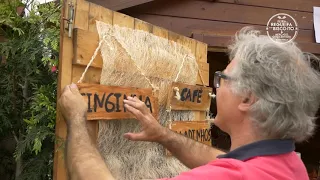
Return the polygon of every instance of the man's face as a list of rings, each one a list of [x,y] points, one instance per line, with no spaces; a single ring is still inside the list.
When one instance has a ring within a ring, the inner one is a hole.
[[[241,97],[236,95],[231,91],[230,84],[232,80],[233,79],[227,79],[221,78],[220,82],[220,86],[217,90],[216,98],[217,104],[217,115],[215,118],[215,125],[216,125],[222,130],[230,134],[230,128],[231,128],[239,122],[243,117],[243,113],[239,111],[238,107],[241,102]],[[228,76],[233,68],[237,65],[237,61],[236,60],[232,60],[231,62],[223,72],[224,74]]]

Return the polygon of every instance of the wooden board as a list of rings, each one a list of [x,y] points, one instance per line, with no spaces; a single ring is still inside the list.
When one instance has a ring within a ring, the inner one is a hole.
[[[270,8],[241,5],[228,3],[224,3],[204,1],[187,1],[173,0],[168,3],[164,3],[160,1],[157,1],[143,5],[132,8],[128,12],[132,14],[136,13],[158,15],[176,17],[190,18],[195,19],[202,19],[222,21],[226,21],[240,23],[250,24],[255,25],[261,25],[265,26],[269,19],[274,15],[280,12],[288,14],[294,17],[299,26],[299,29],[306,29],[313,30],[313,14],[309,12],[303,12],[288,10],[282,10]],[[259,12],[259,15],[256,13]]]
[[[262,25],[251,24],[232,22],[232,20],[226,21],[213,20],[201,19],[194,19],[179,17],[165,16],[161,15],[145,14],[135,14],[137,18],[141,19],[150,23],[155,24],[162,27],[167,28],[175,32],[188,37],[192,37],[192,34],[196,33],[201,34],[215,35],[228,36],[234,36],[236,32],[240,30],[241,28],[249,25],[262,32],[262,34],[266,34],[266,24]],[[296,38],[296,42],[315,42],[314,35],[314,30],[299,29],[299,32]]]
[[[67,25],[64,20],[62,20],[63,17],[67,17],[68,13],[68,8],[67,4],[71,2],[67,0],[63,2],[62,13],[60,23],[60,44],[59,67],[59,72],[57,94],[58,99],[61,94],[62,89],[67,85],[71,83],[72,69],[72,61],[73,53],[72,39],[68,37],[68,30],[66,29]],[[54,180],[67,180],[66,172],[67,174],[65,163],[63,146],[64,144],[60,141],[66,139],[66,125],[64,120],[60,112],[59,107],[57,107],[56,127],[55,129],[56,139],[58,140],[55,144],[54,159],[54,163],[53,176]]]
[[[320,5],[320,1],[318,0],[281,0],[281,4],[279,1],[280,0],[266,0],[268,1],[262,0],[236,0],[238,1],[232,0],[217,0],[217,2],[233,3],[236,4],[252,6],[265,7],[279,9],[286,9],[298,11],[302,11],[313,12],[313,6],[315,6],[319,7]]]
[[[112,10],[117,11],[139,5],[153,1],[154,0],[112,0],[114,1],[110,0],[90,0],[90,1],[101,5],[102,6],[107,7]]]
[[[171,108],[173,110],[189,110],[206,111],[211,108],[210,107],[211,102],[211,98],[208,93],[212,93],[212,88],[208,87],[201,86],[189,85],[181,83],[173,83],[169,91],[167,104],[167,108]],[[177,97],[175,88],[178,88],[180,97],[180,99],[175,98]]]
[[[194,140],[210,146],[211,146],[211,134],[210,127],[207,121],[174,121],[176,122],[172,122],[171,127],[168,128],[177,133],[185,136]],[[166,154],[167,156],[171,156],[172,154],[167,150],[166,149]]]
[[[209,35],[204,34],[194,34],[193,37],[194,39],[205,42],[211,47],[219,47],[223,48],[228,46],[230,44],[232,37],[230,36]],[[297,45],[302,51],[311,53],[316,54],[320,54],[320,44],[315,43],[299,42],[298,41]]]
[[[79,65],[86,66],[89,62],[96,49],[99,42],[99,38],[97,33],[75,28],[74,31],[73,45],[74,47],[74,59],[73,64]],[[197,61],[200,73],[202,73],[197,75],[197,80],[196,84],[209,86],[209,64],[206,62],[207,58],[207,45],[203,43],[190,41],[186,37],[187,46],[193,47],[196,54]],[[91,65],[91,67],[102,68],[103,61],[100,53],[99,52],[95,59]],[[151,31],[151,27],[146,23],[141,22],[143,21],[136,20],[136,28],[142,30],[140,29],[147,31]],[[118,22],[121,16],[115,14]],[[158,28],[154,29],[156,33],[160,32]],[[129,19],[130,24],[134,25],[134,23]],[[123,19],[127,19],[129,18],[123,15]],[[171,35],[171,40],[173,40],[173,35]],[[180,42],[182,42],[182,38],[180,38]],[[174,39],[179,41],[178,38]],[[122,23],[125,20],[121,20]],[[178,36],[178,34],[175,35]]]
[[[170,129],[189,138],[193,139],[197,141],[211,146],[211,133],[209,124],[205,121],[175,121],[177,122],[172,122],[171,127]]]
[[[125,99],[129,96],[134,97],[132,96],[137,96],[140,100],[144,102],[153,115],[153,116],[157,118],[158,112],[158,105],[157,98],[153,96],[152,89],[148,88],[139,88],[127,87],[107,86],[95,84],[77,84],[82,95],[85,101],[87,102],[88,106],[87,116],[87,120],[109,120],[118,119],[135,118],[130,112],[128,112],[124,106],[123,101]]]
[[[98,36],[96,28],[96,20],[111,24],[114,24],[134,29],[138,29],[147,31],[164,38],[169,39],[169,31],[161,27],[155,26],[118,12],[114,12],[90,2],[83,0],[65,0],[63,3],[63,9],[61,17],[61,27],[59,71],[58,88],[58,98],[60,97],[62,88],[66,85],[77,82],[82,74],[87,64],[98,44]],[[68,179],[66,171],[63,146],[60,144],[56,144],[55,149],[53,177],[54,180],[64,180]],[[100,83],[101,70],[102,64],[101,57],[99,54],[98,59],[95,59],[93,66],[89,68],[83,80],[84,83],[96,84]],[[75,6],[75,16],[73,26],[76,30],[74,30],[71,39],[68,36],[67,22],[62,19],[64,17],[68,17],[68,4],[72,1]],[[59,109],[57,109],[56,134],[62,142],[66,137],[66,125],[62,117],[59,113]],[[198,41],[188,38],[177,38],[176,42],[190,48],[192,52],[196,52],[196,49],[193,49],[196,45]],[[205,79],[204,81],[205,85],[209,85],[209,64],[198,62],[202,74]],[[87,121],[89,132],[97,132],[91,138],[96,142],[98,130],[98,125],[97,121]],[[197,111],[195,113],[197,118],[202,119],[204,112]],[[80,33],[77,30],[82,30],[84,32],[82,37],[78,39],[77,38]],[[200,57],[205,58],[208,52],[202,51],[204,54]],[[198,83],[201,83],[199,76],[198,77]],[[202,62],[206,62],[206,60],[202,58]]]

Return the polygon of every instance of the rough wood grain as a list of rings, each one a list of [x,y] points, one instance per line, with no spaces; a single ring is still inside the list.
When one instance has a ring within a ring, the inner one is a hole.
[[[71,80],[72,59],[73,53],[72,48],[72,39],[68,37],[68,30],[65,29],[64,22],[61,17],[60,24],[60,45],[59,74],[58,81],[57,98],[59,98],[62,90],[66,85],[70,84]],[[59,141],[56,142],[55,147],[54,159],[53,178],[55,180],[66,180],[67,178],[65,163],[64,157],[63,142],[66,138],[66,125],[58,107],[57,108],[56,127],[56,131],[55,133]],[[62,17],[66,17],[68,13],[68,7],[67,5],[70,1],[66,0],[63,5],[62,12]]]
[[[114,12],[113,15],[113,23],[114,25],[118,25],[122,27],[126,27],[134,29],[134,18],[124,14],[116,12]]]
[[[232,37],[230,36],[209,35],[201,34],[194,34],[193,36],[196,40],[205,42],[206,43],[211,47],[222,47],[224,48],[228,46],[231,42]],[[316,54],[320,54],[320,45],[316,43],[298,42],[297,44],[301,49],[302,51]]]
[[[111,86],[107,86],[95,84],[77,84],[79,88],[80,92],[83,96],[84,99],[88,105],[87,120],[111,120],[118,119],[135,118],[130,112],[128,112],[124,106],[123,100],[130,96],[137,96],[140,100],[144,102],[155,118],[158,114],[158,105],[157,98],[153,96],[152,89],[141,88],[125,87]]]
[[[150,23],[170,30],[180,34],[191,38],[193,33],[213,35],[233,36],[238,31],[242,28],[246,26],[252,26],[256,29],[261,31],[264,35],[265,33],[266,25],[259,25],[244,23],[240,23],[232,22],[232,18],[228,21],[210,20],[201,19],[197,19],[178,17],[174,17],[159,15],[142,14],[138,13],[134,13],[133,16],[140,19]],[[300,29],[296,39],[297,42],[315,42],[314,35],[314,30],[309,30]]]
[[[74,44],[73,42],[74,50],[74,64],[85,66],[87,66],[88,63],[97,47],[99,40],[98,34],[93,32],[86,31],[81,29],[74,29]],[[208,76],[209,70],[209,64],[204,62],[200,62],[202,61],[206,61],[207,56],[206,47],[204,44],[201,48],[197,47],[198,53],[197,51],[198,56],[197,56],[201,61],[197,61],[199,69],[200,72],[203,78],[204,84],[204,85],[208,86],[209,84],[209,80]],[[100,68],[102,68],[103,62],[101,55],[102,54],[98,54],[95,59],[91,65],[91,67]],[[203,85],[199,73],[198,75],[196,84]],[[156,28],[157,33],[162,33],[165,37],[165,33],[160,29]],[[200,54],[203,53],[203,55]],[[200,43],[203,44],[205,43]]]
[[[204,121],[174,121],[176,122],[172,122],[171,127],[168,128],[175,132],[185,136],[194,140],[210,146],[211,146],[211,135],[210,126],[208,122]],[[172,154],[167,150],[166,149],[166,154],[167,156],[171,156]]]
[[[105,23],[112,24],[113,18],[113,11],[112,11],[101,6],[97,5],[93,3],[90,3],[89,8],[89,31],[97,33],[96,22],[97,20]]]
[[[134,29],[141,30],[148,32],[152,32],[153,26],[150,24],[144,21],[138,19],[134,19]]]
[[[89,14],[89,3],[87,1],[83,0],[77,0],[76,3],[75,11],[75,15],[74,28],[80,28],[86,30],[88,30]]]
[[[152,1],[154,0],[88,0],[90,1],[99,4],[104,7],[108,8],[114,11],[117,11],[128,8],[142,4],[147,3]]]
[[[265,26],[270,18],[274,15],[278,13],[286,13],[290,15],[298,21],[299,29],[306,29],[313,30],[313,14],[308,12],[303,12],[287,10],[282,10],[271,8],[259,7],[225,3],[202,1],[187,1],[173,0],[169,3],[164,3],[160,1],[157,1],[143,5],[132,8],[129,13],[135,13],[148,14],[168,16],[189,18],[196,19],[201,19],[223,21],[227,21],[231,22],[242,23],[256,25],[261,25]],[[259,12],[259,15],[256,13]]]
[[[189,110],[206,111],[211,108],[210,107],[211,102],[211,98],[208,93],[212,93],[212,88],[200,86],[196,86],[180,83],[172,83],[172,87],[168,90],[169,92],[167,104],[167,108],[171,108],[173,110]],[[177,91],[175,90],[179,90],[180,99],[177,99]]]
[[[89,67],[89,68],[84,77],[82,82],[85,83],[96,84],[100,84],[101,72],[101,68],[99,68]],[[81,65],[78,65],[74,64],[72,68],[72,81],[73,83],[77,83],[79,80],[86,67]]]
[[[279,9],[283,9],[299,11],[313,12],[313,6],[320,6],[320,1],[318,0],[282,0],[281,2],[278,0],[267,0],[269,1],[261,0],[236,0],[238,1],[232,0],[217,0],[217,2],[222,2],[236,4],[247,5],[252,6],[265,7]]]
[[[153,29],[152,33],[157,36],[167,39],[168,39],[169,34],[168,30],[165,29],[161,27],[153,25]]]

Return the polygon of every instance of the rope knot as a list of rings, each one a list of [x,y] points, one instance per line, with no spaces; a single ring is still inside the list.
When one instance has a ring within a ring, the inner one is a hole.
[[[217,96],[213,93],[209,93],[209,95],[211,98],[215,98]]]
[[[182,99],[181,98],[179,91],[179,88],[178,87],[174,87],[173,90],[175,91],[176,95],[174,97],[178,100]]]

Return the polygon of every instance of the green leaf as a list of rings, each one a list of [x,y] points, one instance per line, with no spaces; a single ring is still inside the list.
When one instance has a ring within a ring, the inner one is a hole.
[[[39,152],[41,152],[42,143],[39,138],[36,138],[34,141],[33,149],[31,149],[35,152],[36,156]]]

